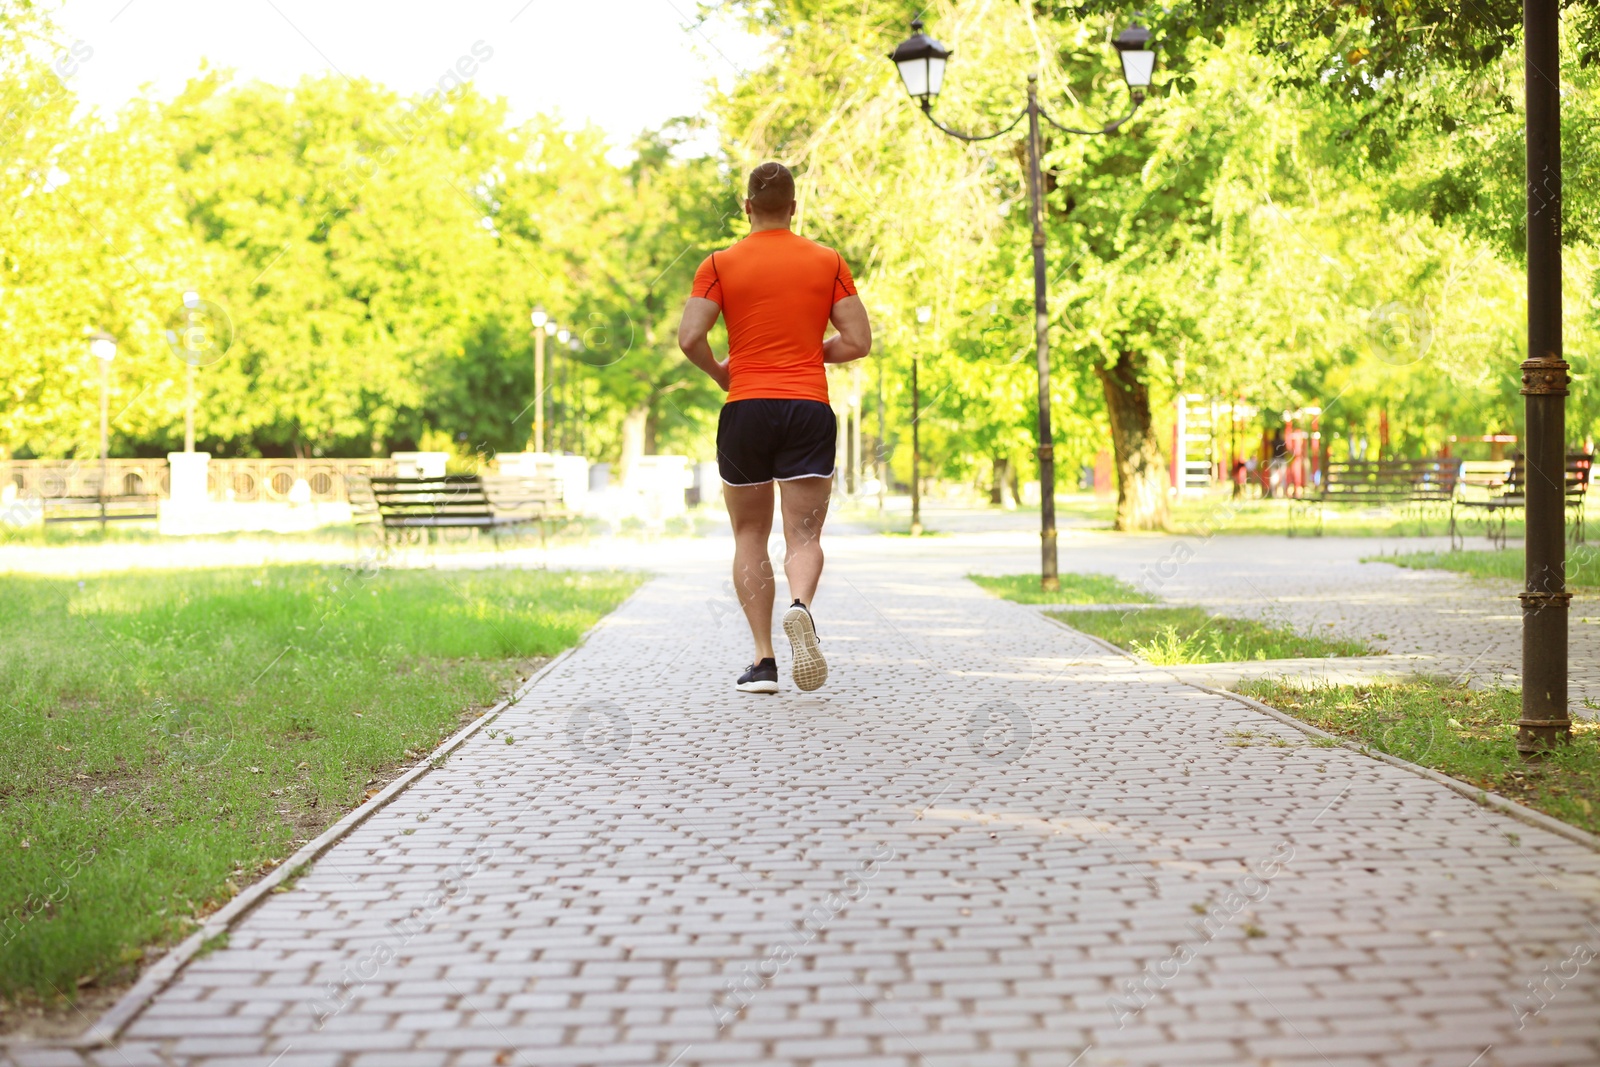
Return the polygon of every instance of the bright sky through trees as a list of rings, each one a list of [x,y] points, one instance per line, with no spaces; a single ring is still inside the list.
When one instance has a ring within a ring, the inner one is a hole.
[[[736,26],[697,22],[693,0],[607,0],[599,4],[548,0],[340,0],[230,0],[68,0],[55,19],[70,40],[84,40],[94,51],[71,80],[80,99],[110,116],[148,85],[156,98],[171,98],[206,63],[235,70],[240,78],[293,86],[303,76],[328,72],[377,81],[403,93],[425,91],[479,43],[493,54],[471,75],[475,88],[486,97],[505,96],[516,119],[555,112],[575,127],[591,122],[605,129],[614,145],[625,146],[642,130],[676,117],[703,113],[707,79],[726,84],[759,58],[759,47]]]

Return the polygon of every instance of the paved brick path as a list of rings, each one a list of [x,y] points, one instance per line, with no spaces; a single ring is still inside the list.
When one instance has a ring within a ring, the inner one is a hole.
[[[1433,1064],[1442,1067],[1600,1063],[1600,860],[1591,850],[1491,812],[1419,777],[1341,749],[1329,749],[1236,703],[1133,669],[1025,608],[990,598],[962,579],[969,554],[933,552],[917,563],[886,565],[884,542],[837,539],[817,612],[833,675],[816,695],[737,696],[728,683],[744,661],[741,622],[718,592],[722,568],[689,562],[653,582],[500,721],[336,847],[288,892],[273,896],[236,929],[228,946],[192,963],[110,1051],[18,1057],[19,1064],[534,1065],[926,1065]]]
[[[1425,550],[1449,551],[1448,539],[1335,538],[1303,539],[1269,536],[1162,537],[1073,531],[1061,541],[1061,569],[1109,572],[1173,602],[1199,604],[1219,613],[1285,623],[1306,631],[1365,639],[1389,653],[1416,658],[1412,668],[1485,684],[1519,684],[1521,659],[1520,583],[1361,562],[1364,557]],[[1573,714],[1593,716],[1600,707],[1600,597],[1586,594],[1573,600],[1570,614],[1569,671]],[[991,537],[988,544],[952,542],[947,551],[972,569],[1000,573],[1036,566],[1036,552],[1018,551],[1009,538]],[[1585,709],[1585,698],[1597,706]]]

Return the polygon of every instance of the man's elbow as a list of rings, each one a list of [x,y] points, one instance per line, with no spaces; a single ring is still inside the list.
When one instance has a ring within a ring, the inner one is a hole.
[[[686,325],[680,325],[677,335],[677,344],[680,351],[687,355],[696,344],[705,337],[704,333],[698,333]]]

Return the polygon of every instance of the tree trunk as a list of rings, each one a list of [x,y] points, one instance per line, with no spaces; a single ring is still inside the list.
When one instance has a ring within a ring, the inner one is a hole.
[[[622,425],[621,450],[618,466],[618,484],[627,485],[627,480],[639,457],[645,454],[646,429],[650,408],[647,403],[632,408],[626,413]]]
[[[992,478],[990,490],[990,503],[1010,511],[1016,507],[1016,501],[1011,492],[1011,486],[1014,480],[1014,475],[1010,458],[1003,456],[995,456],[992,461]]]
[[[1148,387],[1143,380],[1144,358],[1139,352],[1122,351],[1111,366],[1097,365],[1096,370],[1104,388],[1118,478],[1118,495],[1115,526],[1118,531],[1164,530],[1168,527],[1167,472],[1153,431]]]

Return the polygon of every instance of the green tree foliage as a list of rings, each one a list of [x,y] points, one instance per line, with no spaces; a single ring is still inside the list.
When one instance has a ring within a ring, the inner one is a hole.
[[[533,357],[528,310],[540,303],[576,337],[577,347],[549,342],[548,443],[617,459],[627,425],[639,428],[633,451],[702,440],[715,389],[685,366],[672,345],[676,312],[701,255],[728,236],[729,201],[715,159],[684,159],[670,130],[646,136],[629,164],[612,163],[598,130],[567,131],[547,119],[513,126],[499,103],[469,90],[406,98],[371,82],[328,76],[285,89],[206,70],[171,102],[131,104],[112,127],[72,119],[75,102],[66,76],[18,42],[2,83],[8,155],[0,180],[7,207],[1,221],[0,447],[26,455],[86,454],[96,447],[100,367],[87,353],[84,332],[107,328],[121,343],[112,372],[113,449],[162,453],[181,441],[185,365],[168,347],[164,330],[190,289],[227,310],[235,339],[226,359],[199,371],[199,446],[219,454],[363,455],[455,439],[482,453],[524,448],[532,423]]]
[[[1170,408],[1178,391],[1237,400],[1261,409],[1270,425],[1284,412],[1316,407],[1329,442],[1376,437],[1387,421],[1394,452],[1432,453],[1456,435],[1516,429],[1520,318],[1518,177],[1506,163],[1481,175],[1474,161],[1517,155],[1515,35],[1500,13],[1487,21],[1429,9],[1423,26],[1401,6],[1305,5],[1181,5],[1155,19],[1163,63],[1149,102],[1120,135],[1094,139],[1046,132],[1047,222],[1059,455],[1085,459],[1110,439],[1118,459],[1120,527],[1144,528],[1163,524]],[[721,114],[736,150],[795,161],[827,196],[828,215],[808,224],[870,265],[863,284],[900,319],[919,300],[908,283],[930,259],[946,265],[939,300],[962,311],[941,339],[955,353],[983,344],[1004,355],[1028,345],[1027,222],[1021,133],[969,148],[945,139],[916,115],[883,57],[906,32],[904,5],[797,0],[747,6],[752,26],[773,32],[769,63],[722,101]],[[936,113],[960,129],[997,129],[1020,106],[1022,74],[1037,69],[1045,107],[1069,125],[1093,128],[1117,113],[1125,97],[1106,43],[1123,11],[1108,4],[933,4],[919,14],[955,53]],[[1027,426],[1031,383],[1025,360],[1012,376],[988,372],[957,379],[924,421],[924,438],[942,415],[961,438],[978,435],[967,415],[1006,410]],[[1593,332],[1593,253],[1583,223],[1571,234],[1574,335]],[[1568,154],[1577,181],[1593,174],[1584,103],[1574,110],[1580,152]],[[878,220],[888,202],[912,239],[896,244]],[[1595,426],[1584,397],[1573,425],[1579,438]],[[997,335],[976,311],[997,306],[1007,321]],[[1589,83],[1574,54],[1567,76]],[[838,174],[871,174],[871,181],[838,182]],[[918,176],[909,196],[894,176]]]

